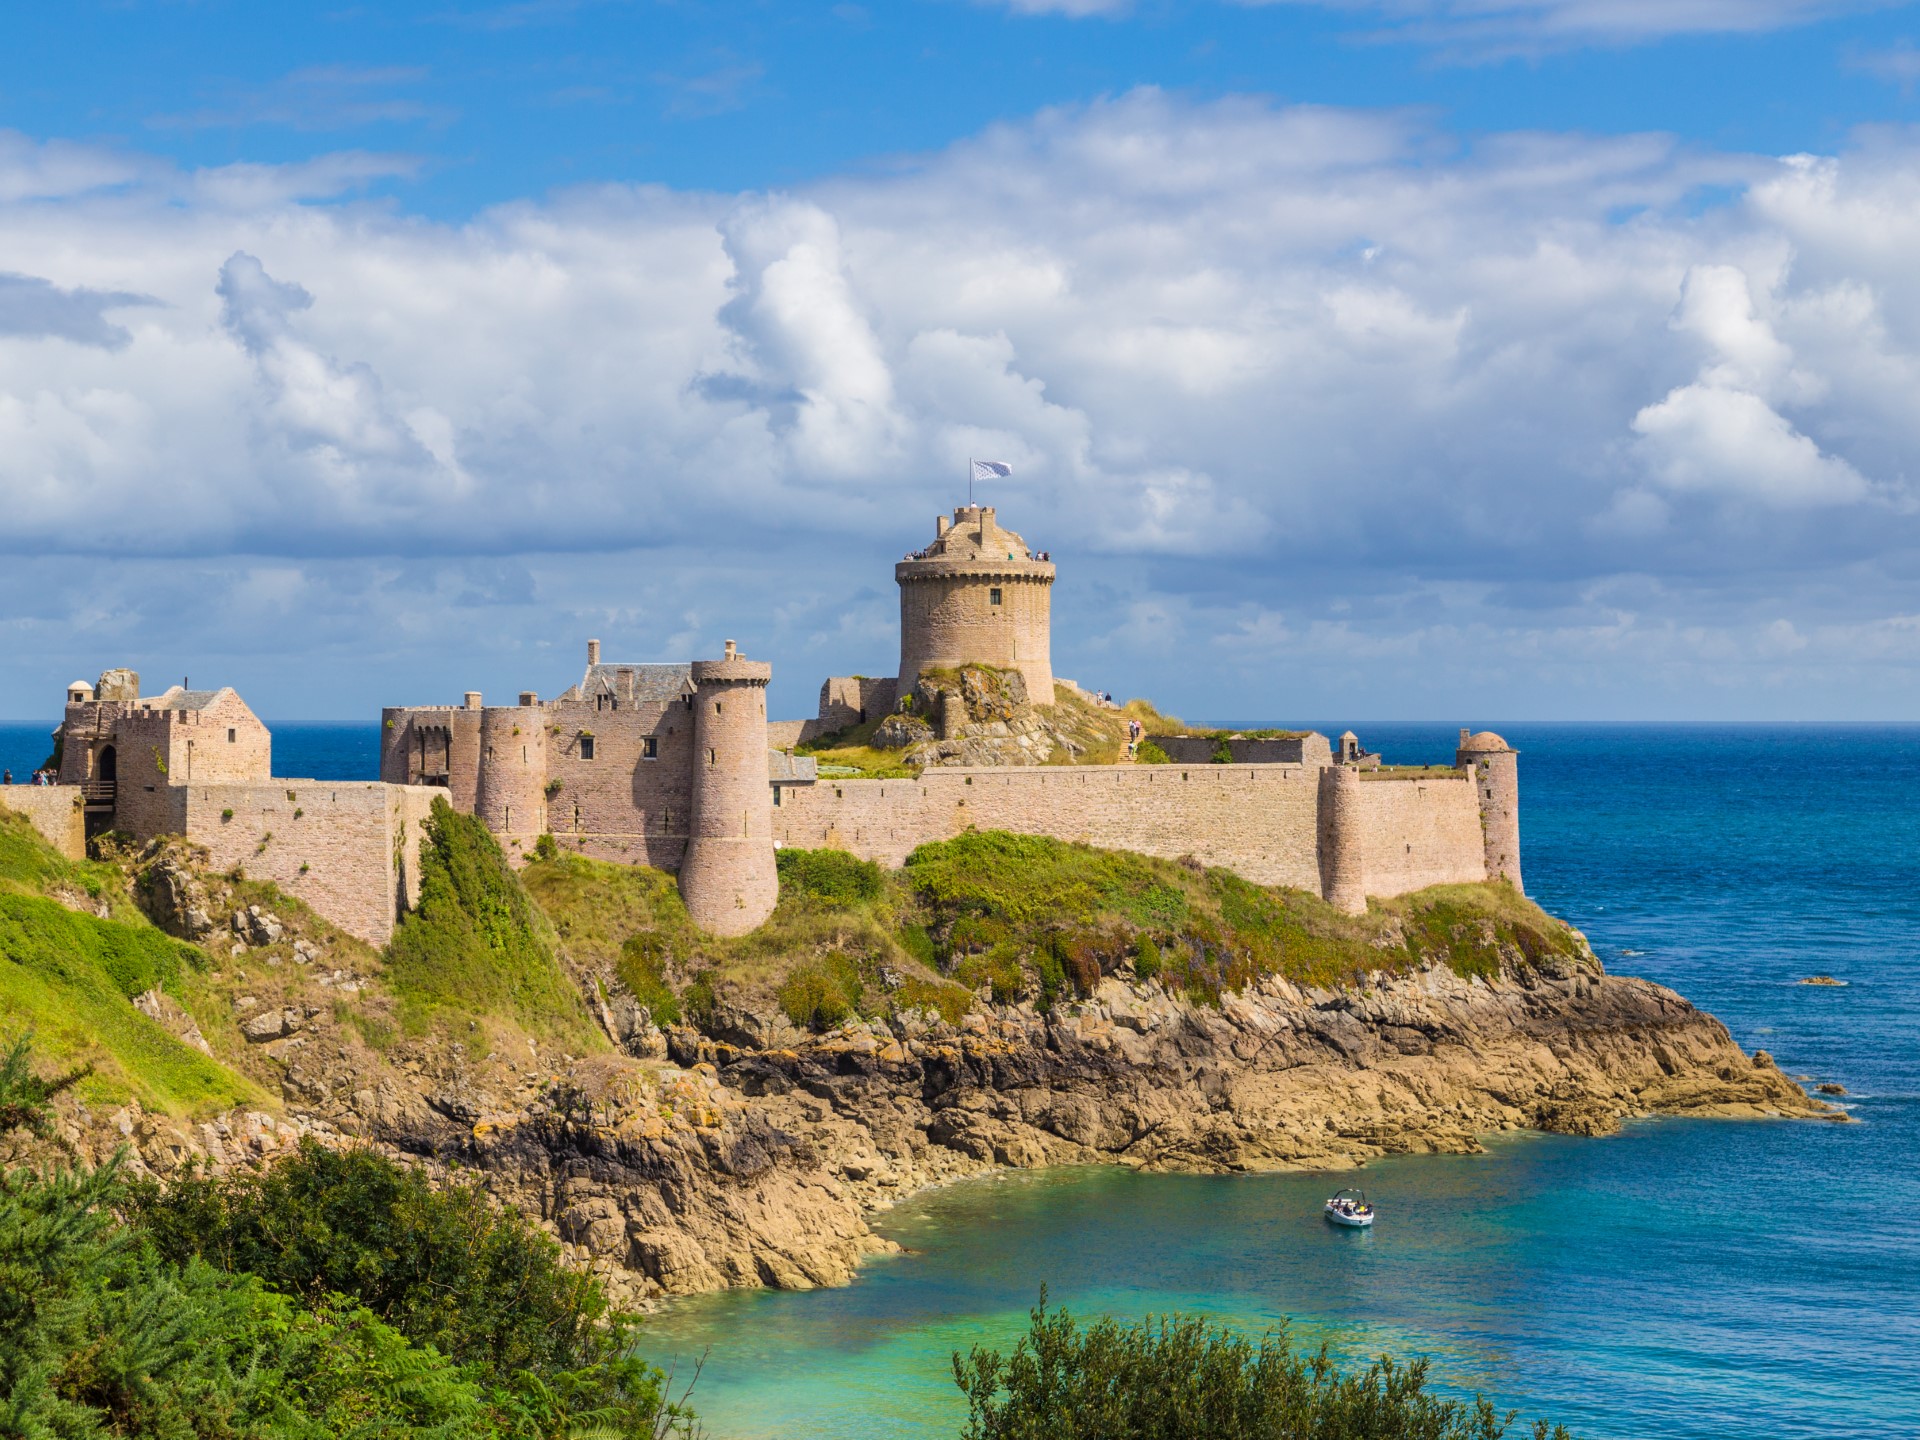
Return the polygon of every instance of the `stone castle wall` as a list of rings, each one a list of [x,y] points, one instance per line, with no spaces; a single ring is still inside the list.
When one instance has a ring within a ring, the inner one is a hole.
[[[23,815],[49,844],[67,858],[77,860],[85,858],[85,825],[82,794],[79,787],[62,785],[44,786],[0,786],[0,809]]]
[[[1479,808],[1470,776],[1359,780],[1357,784],[1361,878],[1366,895],[1392,896],[1439,884],[1479,881],[1487,878]]]
[[[1050,656],[1050,616],[1051,566],[1016,560],[996,568],[982,563],[901,562],[896,568],[900,581],[902,653],[894,694],[905,695],[925,669],[977,663],[1021,671],[1034,704],[1049,705],[1055,701]]]
[[[775,838],[783,845],[839,848],[888,865],[899,865],[917,845],[975,829],[1037,834],[1173,859],[1190,855],[1204,864],[1225,867],[1254,882],[1323,892],[1321,767],[1210,765],[1138,765],[929,770],[916,780],[823,780],[812,786],[782,787],[773,817]],[[1432,884],[1485,879],[1474,789],[1466,779],[1364,781],[1348,771],[1354,792],[1350,860],[1364,895],[1390,897]]]
[[[1286,764],[1325,766],[1332,762],[1332,747],[1325,736],[1311,732],[1303,736],[1284,738],[1233,738],[1225,741],[1235,764]],[[1204,736],[1149,736],[1175,764],[1212,764],[1221,742]]]
[[[1190,854],[1205,864],[1229,867],[1257,882],[1319,890],[1316,850],[1317,772],[1300,767],[1115,765],[926,770],[918,780],[828,780],[784,790],[774,813],[774,833],[783,845],[842,848],[889,865],[899,865],[917,845],[975,829],[1037,834],[1175,859]]]
[[[179,822],[168,829],[207,849],[213,869],[225,871],[238,867],[250,878],[270,881],[346,931],[373,945],[383,945],[391,936],[400,906],[418,900],[419,850],[432,800],[441,789],[393,787],[383,783],[277,779],[243,784],[199,784],[171,787]]]

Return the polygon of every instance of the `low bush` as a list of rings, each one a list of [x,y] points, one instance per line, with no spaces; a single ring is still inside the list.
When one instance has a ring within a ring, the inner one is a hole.
[[[470,1186],[434,1192],[419,1175],[366,1153],[339,1155],[309,1147],[262,1175],[128,1187],[113,1164],[91,1171],[14,1171],[0,1177],[0,1436],[124,1435],[220,1440],[420,1435],[445,1440],[563,1440],[592,1433],[643,1440],[698,1433],[690,1413],[665,1401],[663,1376],[633,1355],[633,1322],[610,1309],[597,1279],[560,1268],[558,1247],[512,1211],[497,1211]]]
[[[791,969],[775,991],[784,1014],[797,1026],[818,1031],[829,1029],[858,1013],[865,990],[858,964],[846,955],[835,952],[819,958],[802,960]]]
[[[886,890],[885,875],[880,866],[840,850],[783,848],[776,855],[778,874],[783,893],[791,889],[838,905],[853,906],[879,900]]]
[[[1044,1294],[1010,1356],[978,1346],[951,1358],[955,1382],[967,1397],[969,1414],[962,1440],[1316,1440],[1501,1440],[1518,1412],[1500,1413],[1486,1399],[1444,1400],[1428,1392],[1429,1363],[1423,1358],[1402,1364],[1384,1356],[1359,1373],[1342,1372],[1323,1349],[1307,1356],[1291,1350],[1284,1328],[1255,1341],[1201,1319],[1174,1317],[1127,1325],[1105,1317],[1082,1328],[1065,1309],[1047,1310]],[[1542,1421],[1532,1428],[1535,1440],[1572,1440],[1565,1428]]]

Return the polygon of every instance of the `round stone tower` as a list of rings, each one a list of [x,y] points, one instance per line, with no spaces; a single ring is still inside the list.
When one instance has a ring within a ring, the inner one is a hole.
[[[1356,767],[1335,763],[1320,769],[1318,780],[1318,853],[1323,899],[1346,914],[1362,914],[1367,911],[1361,830],[1361,781]]]
[[[1485,731],[1473,734],[1462,728],[1455,766],[1468,770],[1472,777],[1481,815],[1488,878],[1504,877],[1522,894],[1519,830],[1519,802],[1516,752],[1496,733]]]
[[[478,767],[474,812],[501,842],[510,858],[524,858],[538,836],[548,830],[545,787],[548,777],[544,709],[539,705],[489,706],[480,710]]]
[[[734,642],[729,639],[724,660],[694,662],[693,745],[690,836],[678,876],[679,889],[693,922],[713,935],[734,936],[753,931],[770,916],[779,895],[772,832],[771,788],[769,779],[766,692],[772,667],[740,657]]]
[[[994,508],[969,505],[937,518],[935,540],[928,548],[895,564],[901,603],[901,650],[897,695],[907,695],[925,669],[954,667],[971,662],[1021,672],[1031,704],[1050,705],[1055,701],[1050,656],[1050,591],[1056,575],[1052,562],[1034,556],[1021,536],[997,525]]]

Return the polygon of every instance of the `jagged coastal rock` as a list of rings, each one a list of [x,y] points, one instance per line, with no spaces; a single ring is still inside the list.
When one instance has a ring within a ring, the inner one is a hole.
[[[1095,1163],[1216,1172],[1283,1167],[1342,1168],[1388,1153],[1474,1152],[1483,1133],[1520,1128],[1603,1136],[1638,1114],[1842,1117],[1784,1077],[1766,1053],[1743,1054],[1722,1024],[1669,990],[1640,979],[1605,975],[1596,961],[1535,964],[1514,953],[1491,981],[1434,965],[1348,989],[1305,988],[1271,976],[1211,1008],[1110,976],[1088,1000],[1041,1014],[1030,1004],[975,1009],[954,1026],[922,1011],[805,1036],[781,1016],[735,1007],[715,1027],[727,1040],[679,1027],[661,1033],[630,1000],[601,1014],[624,1053],[571,1060],[404,1041],[378,1054],[325,1006],[260,1001],[235,1011],[249,1048],[277,1060],[286,1112],[279,1119],[258,1110],[191,1127],[126,1108],[108,1116],[70,1115],[63,1130],[70,1148],[99,1157],[127,1139],[144,1167],[165,1174],[201,1157],[218,1167],[261,1162],[308,1134],[330,1144],[369,1143],[428,1166],[478,1169],[498,1196],[547,1221],[577,1259],[603,1273],[628,1300],[746,1286],[795,1288],[846,1283],[879,1241],[868,1218],[916,1189],[1007,1166]]]

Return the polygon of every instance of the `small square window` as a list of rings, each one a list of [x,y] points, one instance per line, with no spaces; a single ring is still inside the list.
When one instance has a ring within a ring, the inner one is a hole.
[[[998,587],[992,587],[990,590],[990,604],[994,606],[998,606],[1002,604],[1002,590]]]
[[[590,761],[594,759],[594,751],[595,741],[593,736],[581,736],[579,740],[580,750],[580,758],[584,761]]]
[[[237,732],[235,728],[229,728],[227,734],[227,739],[229,743],[236,743],[237,739]]]
[[[658,759],[657,738],[649,736],[642,739],[642,759]]]

